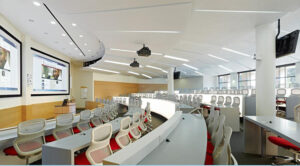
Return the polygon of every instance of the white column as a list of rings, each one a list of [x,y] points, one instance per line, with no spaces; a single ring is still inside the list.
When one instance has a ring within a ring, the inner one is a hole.
[[[256,55],[257,59],[256,64],[256,115],[259,116],[263,115],[270,116],[276,116],[276,111],[275,113],[276,108],[275,101],[276,101],[275,94],[275,70],[276,66],[275,61],[276,61],[275,40],[276,33],[274,24],[267,24],[256,27]]]
[[[174,68],[170,68],[168,72],[168,94],[174,94]]]

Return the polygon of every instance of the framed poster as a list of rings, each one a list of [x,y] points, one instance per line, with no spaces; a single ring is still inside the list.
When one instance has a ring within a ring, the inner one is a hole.
[[[69,95],[70,93],[70,63],[65,61],[46,53],[41,51],[34,48],[30,48],[33,52],[32,57],[33,55],[33,62],[32,85],[32,92],[31,96],[37,96],[58,95]]]
[[[17,97],[22,96],[22,43],[14,36],[1,26],[0,27],[0,98],[9,97]]]

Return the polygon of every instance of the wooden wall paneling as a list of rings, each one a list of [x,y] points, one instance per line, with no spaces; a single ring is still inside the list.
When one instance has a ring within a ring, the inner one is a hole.
[[[0,128],[5,128],[15,126],[20,122],[21,122],[23,118],[22,117],[22,106],[16,106],[18,107],[14,107],[5,109],[1,109],[0,112]]]
[[[94,84],[94,97],[97,98],[107,98],[111,99],[113,96],[126,95],[130,94],[131,93],[137,93],[138,91],[138,84],[130,83],[109,82],[101,81],[95,81]]]
[[[167,90],[167,84],[139,84],[139,88],[138,92],[143,93],[151,93],[155,91],[166,90]]]

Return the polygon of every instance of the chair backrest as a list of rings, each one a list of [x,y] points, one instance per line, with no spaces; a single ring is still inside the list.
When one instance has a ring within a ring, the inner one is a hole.
[[[137,139],[141,137],[141,133],[138,127],[140,123],[140,115],[142,115],[138,112],[137,112],[133,114],[132,123],[131,130],[130,128],[130,133],[134,139]]]
[[[216,102],[217,98],[214,94],[212,97],[211,95],[211,101],[210,102],[211,104],[215,104]]]
[[[122,119],[120,125],[120,130],[116,137],[115,138],[116,141],[118,145],[122,148],[123,148],[131,143],[131,140],[128,134],[130,130],[131,117],[130,119],[130,117],[126,117]]]
[[[218,96],[218,100],[217,104],[219,105],[223,105],[224,103],[224,96]]]
[[[89,124],[91,116],[91,111],[89,110],[83,110],[85,111],[81,111],[80,114],[80,122],[77,123],[77,127],[80,131],[84,131],[89,129],[91,128],[90,126],[90,122]]]
[[[13,144],[15,149],[20,156],[30,156],[41,152],[42,150],[42,145],[45,143],[44,132],[45,127],[46,123],[44,119],[35,119],[33,120],[25,121],[18,124],[17,133],[18,133],[18,137],[14,140]]]
[[[215,149],[213,153],[213,159],[214,159],[213,163],[217,165],[229,165],[231,162],[231,156],[230,143],[230,139],[232,134],[232,130],[231,128],[226,126],[224,129],[224,136],[219,146],[217,147],[215,147]]]
[[[95,101],[96,102],[98,103],[99,102],[99,98],[96,98]]]
[[[224,105],[227,106],[231,106],[232,102],[232,97],[230,96],[226,96],[225,102]]]
[[[294,112],[294,119],[296,122],[300,123],[300,104],[296,106],[295,105]]]
[[[300,95],[300,88],[293,88],[295,89],[291,89],[291,95]]]
[[[234,97],[233,100],[232,107],[239,107],[240,103],[240,98],[238,97]]]
[[[218,124],[217,126],[211,135],[212,139],[211,137],[211,140],[214,146],[217,147],[220,143],[224,135],[224,129],[225,125],[224,125],[226,117],[225,119],[225,115],[220,115],[218,118]]]
[[[282,88],[278,88],[280,89],[277,89],[277,95],[276,93],[277,97],[285,97],[286,93],[286,89]]]
[[[70,136],[74,134],[72,129],[72,125],[73,123],[74,117],[72,113],[68,113],[70,114],[62,114],[57,116],[56,119],[56,127],[53,131],[53,136],[54,136],[56,140],[64,138]]]
[[[214,111],[212,120],[209,122],[208,127],[209,132],[212,133],[213,129],[218,125],[218,120],[220,111]]]
[[[109,123],[105,124],[104,124],[97,127],[92,130],[92,138],[91,143],[89,147],[86,152],[86,156],[89,161],[92,165],[101,164],[104,158],[105,158],[112,154],[112,151],[110,145],[110,139],[112,135],[112,125]]]

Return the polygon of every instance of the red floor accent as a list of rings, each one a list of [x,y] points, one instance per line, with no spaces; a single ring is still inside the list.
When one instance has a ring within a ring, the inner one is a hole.
[[[300,147],[297,146],[293,144],[285,139],[279,137],[273,136],[269,136],[268,138],[272,143],[277,145],[288,149],[292,149],[298,151],[300,151]]]
[[[56,141],[55,137],[52,135],[47,135],[46,137],[45,135],[45,140],[47,143],[51,142]]]
[[[110,144],[111,148],[113,151],[116,150],[120,149],[120,147],[117,143],[115,139],[116,138],[111,138],[110,140]]]
[[[209,140],[207,143],[207,148],[206,153],[208,154],[212,154],[214,150],[214,146]]]
[[[85,152],[82,153],[75,157],[74,161],[75,165],[91,165],[87,158],[85,154]]]
[[[213,165],[213,157],[210,155],[206,155],[205,161],[205,165]]]
[[[74,134],[80,133],[80,131],[77,127],[73,127],[73,130]]]
[[[4,155],[14,155],[12,156],[18,155],[18,154],[14,148],[15,147],[11,146],[6,148],[2,151],[6,154]]]

